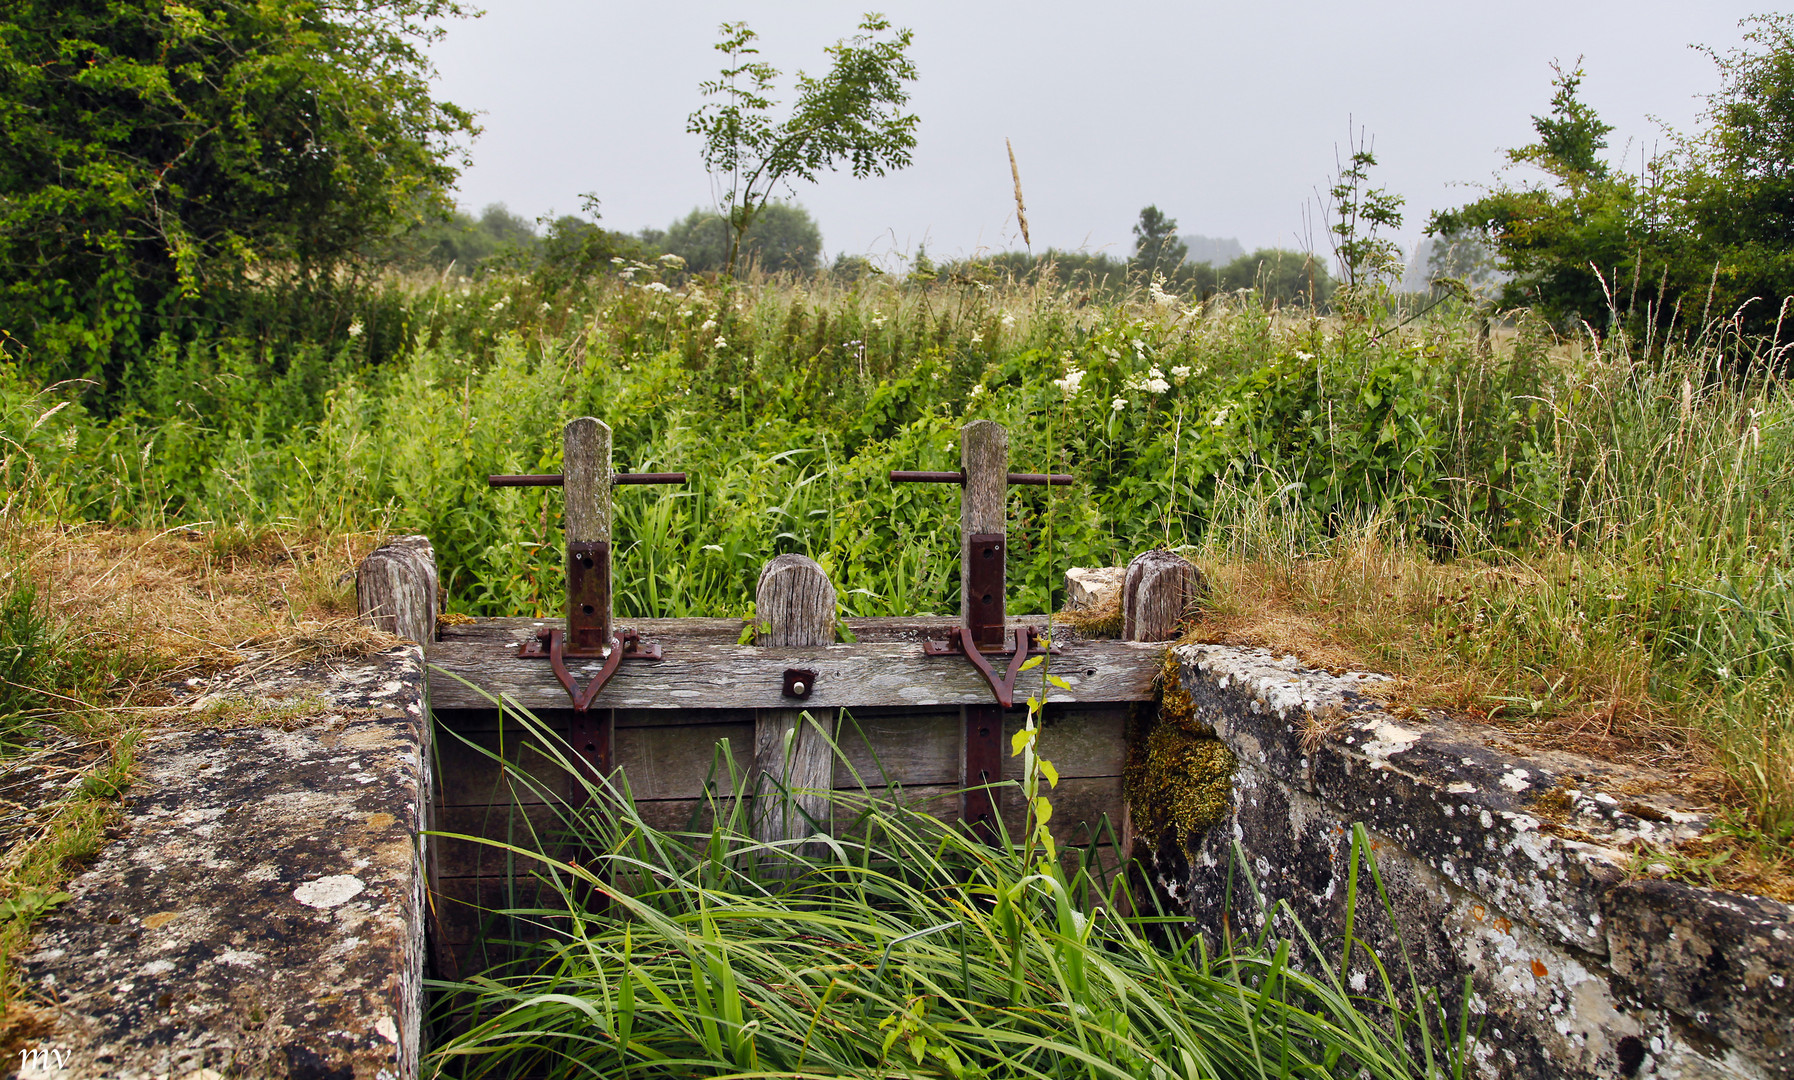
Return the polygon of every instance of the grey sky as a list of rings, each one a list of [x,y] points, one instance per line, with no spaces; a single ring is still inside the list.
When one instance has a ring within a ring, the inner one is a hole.
[[[1329,180],[1352,118],[1375,139],[1380,182],[1407,197],[1405,242],[1417,236],[1428,211],[1464,201],[1501,166],[1500,150],[1531,141],[1530,116],[1547,110],[1551,61],[1585,59],[1584,95],[1614,127],[1614,153],[1662,141],[1656,122],[1692,131],[1718,76],[1691,42],[1729,49],[1742,40],[1737,21],[1765,6],[1728,0],[1555,0],[1467,4],[1436,0],[1129,3],[888,0],[876,7],[916,34],[913,108],[921,118],[914,166],[886,178],[858,181],[839,174],[794,192],[822,226],[828,252],[908,256],[922,240],[937,257],[1019,246],[1004,139],[1014,140],[1035,246],[1128,252],[1137,210],[1151,202],[1178,219],[1181,232],[1238,237],[1245,246],[1303,246],[1304,207]],[[485,114],[459,199],[470,208],[501,200],[523,215],[577,211],[580,192],[596,192],[610,228],[662,227],[713,196],[684,118],[701,102],[696,86],[721,66],[713,45],[721,21],[744,19],[759,33],[762,57],[786,72],[824,67],[822,47],[851,32],[863,9],[853,5],[745,0],[666,3],[492,0],[484,18],[455,24],[435,51],[442,96]]]

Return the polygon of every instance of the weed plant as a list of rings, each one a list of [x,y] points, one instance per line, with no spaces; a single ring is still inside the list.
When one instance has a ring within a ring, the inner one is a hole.
[[[574,804],[558,799],[542,778],[511,768],[510,782],[552,806],[559,828],[501,850],[534,858],[558,903],[503,912],[541,940],[518,960],[459,982],[437,984],[436,1026],[445,1036],[426,1062],[431,1075],[464,1077],[925,1076],[964,1078],[1459,1077],[1468,1066],[1469,996],[1448,1002],[1386,965],[1369,995],[1345,989],[1339,963],[1302,930],[1281,938],[1269,927],[1294,925],[1288,910],[1265,911],[1264,931],[1212,945],[1163,915],[1141,915],[1124,878],[1106,879],[1092,853],[1052,849],[1047,806],[1031,814],[1027,837],[988,845],[903,803],[899,790],[836,792],[829,821],[808,837],[766,844],[749,835],[751,782],[730,767],[724,746],[725,783],[688,832],[656,830],[636,813],[627,786],[578,780]],[[561,742],[526,713],[509,713],[528,739],[575,778],[587,776]],[[1361,828],[1351,854],[1380,883]]]

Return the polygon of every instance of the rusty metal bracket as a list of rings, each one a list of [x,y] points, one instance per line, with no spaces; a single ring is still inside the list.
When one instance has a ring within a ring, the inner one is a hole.
[[[640,638],[634,630],[624,630],[613,636],[610,648],[599,654],[584,654],[566,649],[562,628],[540,627],[534,638],[520,644],[518,654],[519,658],[548,659],[558,680],[566,691],[577,714],[586,712],[597,695],[615,673],[624,659],[658,660],[663,657],[658,643]],[[585,689],[581,690],[566,665],[566,657],[592,658],[592,655],[603,655],[604,662],[599,672]]]
[[[814,688],[817,672],[811,669],[798,669],[793,668],[784,670],[782,695],[802,699],[808,697]]]
[[[1008,634],[1010,638],[1005,647],[986,648],[968,647],[965,628],[956,627],[949,630],[946,640],[928,639],[923,642],[925,656],[966,656],[990,685],[997,702],[1004,708],[1012,707],[1016,681],[1028,656],[1059,654],[1058,646],[1042,645],[1039,627],[1017,627]],[[997,655],[1010,654],[1010,660],[1004,676],[1000,679],[984,656],[987,651]]]

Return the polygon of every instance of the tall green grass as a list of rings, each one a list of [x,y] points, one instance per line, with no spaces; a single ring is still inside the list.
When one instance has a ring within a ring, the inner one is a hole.
[[[543,939],[514,962],[459,982],[438,984],[435,1023],[446,1035],[429,1056],[432,1075],[467,1077],[911,1076],[1068,1078],[1271,1077],[1460,1077],[1469,1065],[1469,1001],[1415,985],[1392,957],[1378,964],[1382,984],[1368,994],[1347,990],[1333,956],[1303,931],[1281,938],[1269,927],[1292,924],[1288,910],[1267,912],[1264,930],[1218,943],[1186,933],[1175,918],[1142,913],[1124,878],[1108,878],[1088,852],[1053,858],[1030,843],[988,845],[903,803],[896,792],[836,793],[832,818],[807,837],[769,845],[749,835],[751,783],[744,775],[721,787],[692,831],[656,830],[637,814],[626,787],[584,781],[564,744],[526,713],[508,713],[531,741],[575,777],[573,803],[557,799],[549,783],[513,769],[510,782],[553,806],[559,827],[502,850],[535,857],[558,903],[504,913],[538,929]],[[1376,873],[1361,829],[1351,852]]]
[[[1481,316],[1442,308],[1410,323],[1279,313],[1242,294],[1199,305],[1100,300],[1050,286],[758,280],[731,287],[633,274],[550,293],[521,278],[418,289],[396,315],[412,351],[378,364],[362,339],[274,356],[250,341],[217,340],[162,347],[97,399],[66,386],[48,395],[16,369],[0,370],[0,433],[19,449],[5,463],[7,489],[35,485],[42,515],[162,528],[179,522],[264,523],[323,533],[384,528],[431,535],[454,611],[488,615],[549,613],[561,603],[558,491],[485,488],[486,473],[557,470],[561,422],[591,412],[614,426],[619,468],[687,470],[689,486],[619,490],[616,605],[621,616],[745,615],[760,564],[778,552],[806,552],[828,569],[850,615],[952,611],[957,604],[955,492],[940,486],[887,484],[888,468],[954,468],[957,426],[976,417],[1007,425],[1015,468],[1074,472],[1073,489],[1011,491],[1012,608],[1050,608],[1063,566],[1116,563],[1151,545],[1199,544],[1243,558],[1249,521],[1273,521],[1286,561],[1328,551],[1369,519],[1414,559],[1532,567],[1533,588],[1487,590],[1463,620],[1441,607],[1438,622],[1465,659],[1525,683],[1579,687],[1584,702],[1603,692],[1587,677],[1628,661],[1649,670],[1649,709],[1710,738],[1739,802],[1774,829],[1794,829],[1793,439],[1778,353],[1741,342],[1724,325],[1675,348],[1584,333],[1564,341],[1526,315],[1491,335]],[[72,402],[40,424],[47,400]]]

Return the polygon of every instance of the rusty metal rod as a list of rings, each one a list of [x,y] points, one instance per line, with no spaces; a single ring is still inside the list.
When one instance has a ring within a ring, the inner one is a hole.
[[[533,475],[488,475],[489,487],[558,487],[564,484],[564,474],[537,474]],[[684,484],[687,480],[687,473],[619,473],[613,475],[613,483],[619,485],[669,484]]]
[[[894,482],[938,482],[964,484],[964,473],[959,471],[950,472],[940,471],[908,471],[894,470],[889,473],[889,481]],[[1067,474],[1015,473],[1007,473],[1007,483],[1014,485],[1065,486],[1074,483],[1075,477]]]

